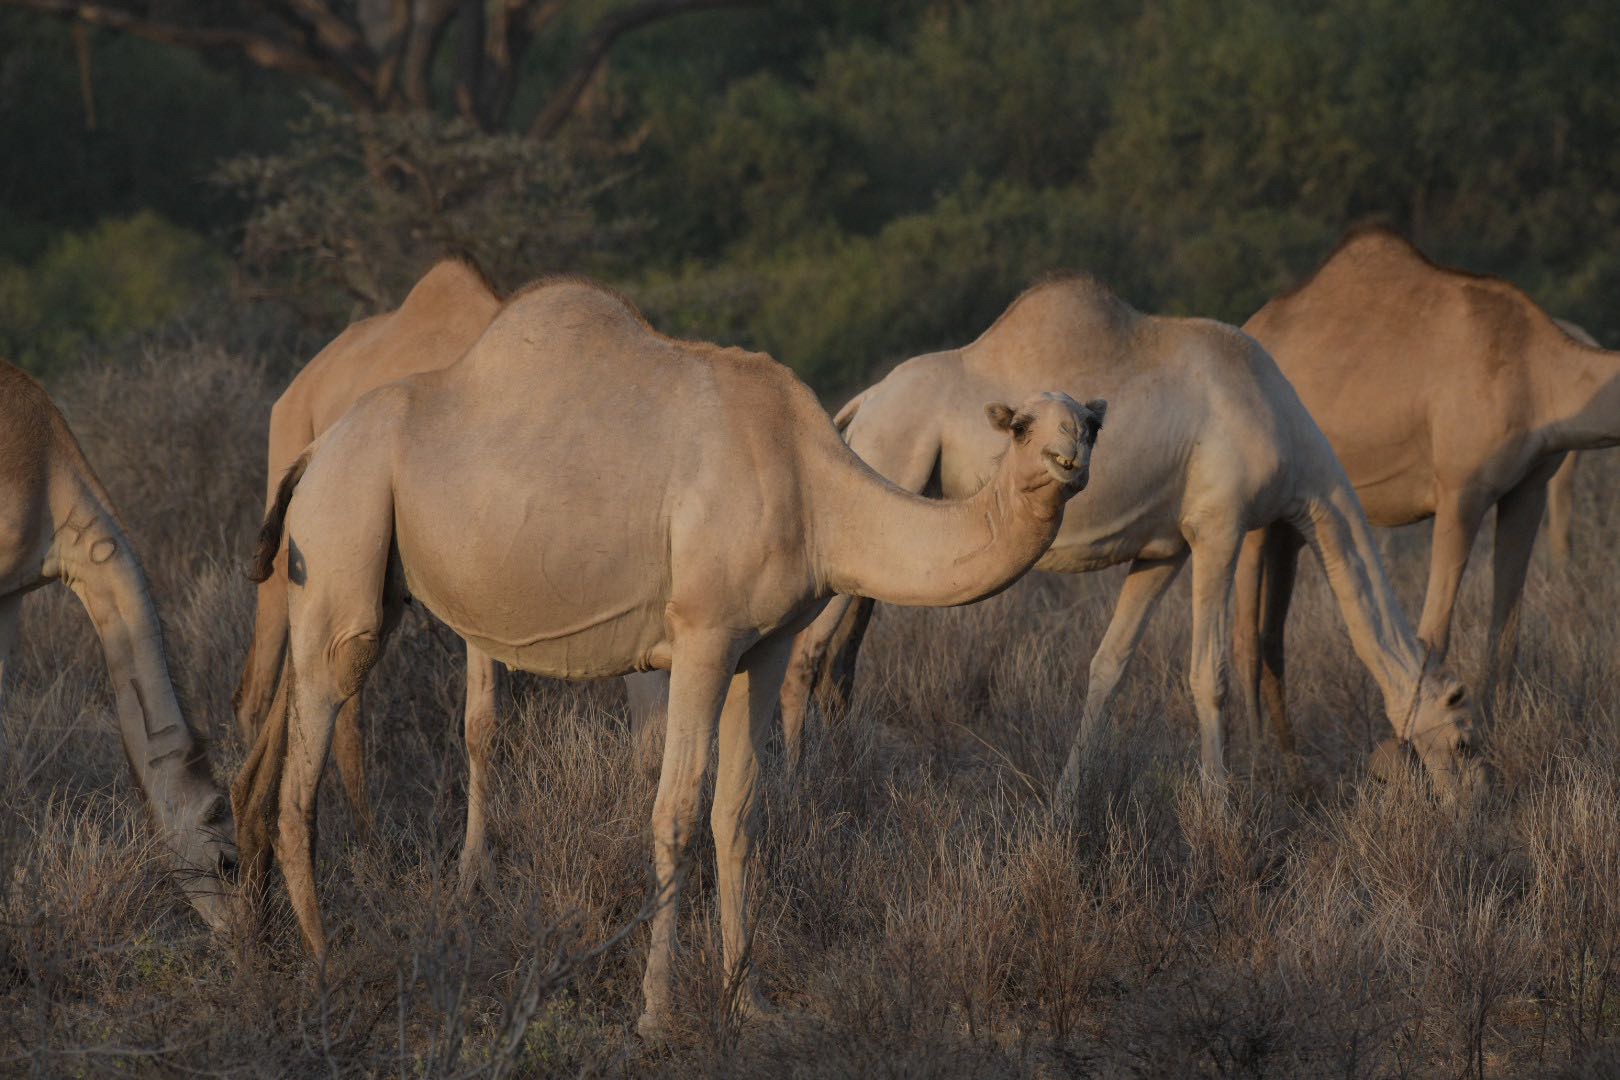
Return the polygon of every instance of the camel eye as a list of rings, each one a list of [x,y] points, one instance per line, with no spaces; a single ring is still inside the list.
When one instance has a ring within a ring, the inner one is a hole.
[[[1445,698],[1444,703],[1447,707],[1455,708],[1462,704],[1466,695],[1465,687],[1458,686],[1450,691]]]

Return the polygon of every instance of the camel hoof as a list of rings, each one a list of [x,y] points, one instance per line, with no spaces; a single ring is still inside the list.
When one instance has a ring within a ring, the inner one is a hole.
[[[481,884],[487,887],[492,884],[492,874],[491,861],[487,847],[474,856],[469,858],[471,849],[464,853],[460,863],[456,894],[457,900],[464,903],[470,901]]]
[[[659,1045],[665,1041],[669,1033],[668,1025],[664,1013],[646,1009],[637,1020],[636,1031],[639,1038],[648,1045]]]

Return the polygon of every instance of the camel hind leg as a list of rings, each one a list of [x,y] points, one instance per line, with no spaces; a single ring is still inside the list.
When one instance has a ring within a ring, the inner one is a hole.
[[[1235,526],[1228,528],[1214,523],[1201,527],[1192,545],[1192,586],[1193,622],[1190,679],[1200,726],[1200,758],[1206,781],[1221,783],[1227,775],[1225,756],[1226,729],[1224,712],[1230,661],[1230,610],[1235,571],[1244,534]]]
[[[257,586],[255,621],[245,664],[233,700],[236,722],[243,741],[250,746],[255,743],[260,729],[270,714],[282,671],[287,641],[287,584],[284,551],[276,560],[273,573]]]
[[[1532,477],[1498,501],[1493,559],[1493,601],[1489,643],[1484,677],[1481,681],[1481,700],[1490,705],[1498,682],[1510,677],[1516,659],[1523,591],[1536,537],[1547,500],[1548,484]]]
[[[289,714],[286,754],[280,794],[280,814],[275,849],[308,950],[317,963],[325,957],[326,941],[319,908],[314,871],[318,788],[340,707],[358,692],[365,676],[380,654],[380,629],[349,629],[333,636],[309,634],[302,648],[295,628],[290,669]]]
[[[1291,754],[1295,748],[1294,734],[1286,703],[1286,665],[1285,630],[1297,577],[1298,558],[1305,540],[1294,527],[1286,523],[1277,523],[1267,530],[1262,552],[1263,564],[1260,604],[1260,698],[1269,716],[1274,734],[1283,750]]]
[[[789,771],[796,769],[800,757],[804,727],[812,699],[828,719],[841,718],[851,701],[858,652],[873,611],[874,601],[866,598],[839,595],[832,598],[817,618],[796,637],[779,694],[783,733]]]
[[[403,576],[391,543],[394,509],[387,454],[377,454],[363,423],[342,433],[353,438],[327,442],[313,459],[288,508],[285,523],[289,573],[288,703],[284,762],[274,847],[309,952],[318,961],[324,957],[325,945],[314,874],[316,807],[320,777],[329,753],[340,709],[359,694],[390,629],[397,623],[403,602]]]
[[[1547,486],[1547,529],[1554,567],[1561,573],[1568,574],[1573,556],[1573,526],[1575,494],[1575,475],[1579,453],[1568,453]]]
[[[364,691],[358,691],[341,706],[334,727],[332,753],[353,814],[357,832],[364,838],[369,838],[375,822],[369,796],[364,753],[363,707]]]
[[[365,545],[344,545],[325,573],[291,592],[286,749],[280,789],[275,851],[309,952],[317,962],[325,956],[325,941],[314,875],[318,787],[341,710],[358,697],[404,604],[398,568],[345,565],[344,555]],[[323,551],[307,555],[309,563],[326,562]]]

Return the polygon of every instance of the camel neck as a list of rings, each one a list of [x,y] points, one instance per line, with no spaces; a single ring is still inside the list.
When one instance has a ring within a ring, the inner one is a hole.
[[[1587,346],[1571,339],[1564,339],[1533,364],[1532,372],[1545,435],[1549,448],[1560,451],[1590,449],[1620,445],[1620,353]]]
[[[840,443],[838,455],[827,462],[815,499],[814,532],[818,582],[827,592],[868,597],[892,604],[919,606],[952,606],[982,599],[1007,587],[1035,563],[1054,539],[1061,521],[1062,503],[1054,487],[1020,491],[1010,464],[1004,463],[988,483],[970,499],[950,501],[928,499],[903,490],[876,475]]]
[[[1382,565],[1368,521],[1346,479],[1315,504],[1310,518],[1316,547],[1356,653],[1379,686],[1389,719],[1401,731],[1413,704],[1426,664],[1426,650],[1407,619]]]
[[[145,576],[129,540],[105,504],[87,494],[78,499],[58,530],[57,557],[63,578],[85,606],[100,638],[115,698],[120,733],[128,760],[167,842],[172,845],[197,819],[197,807],[191,805],[201,782],[211,787],[206,747],[184,715],[170,675],[160,621]]]

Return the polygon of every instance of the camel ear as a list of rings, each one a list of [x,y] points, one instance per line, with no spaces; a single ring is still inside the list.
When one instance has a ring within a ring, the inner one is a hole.
[[[998,402],[986,405],[985,410],[992,426],[1011,435],[1021,441],[1027,434],[1034,419],[1027,414],[1017,412],[1006,404]]]
[[[1099,429],[1103,426],[1108,407],[1106,400],[1100,399],[1094,399],[1084,403],[1084,407],[1089,411],[1095,415],[1096,422]]]

